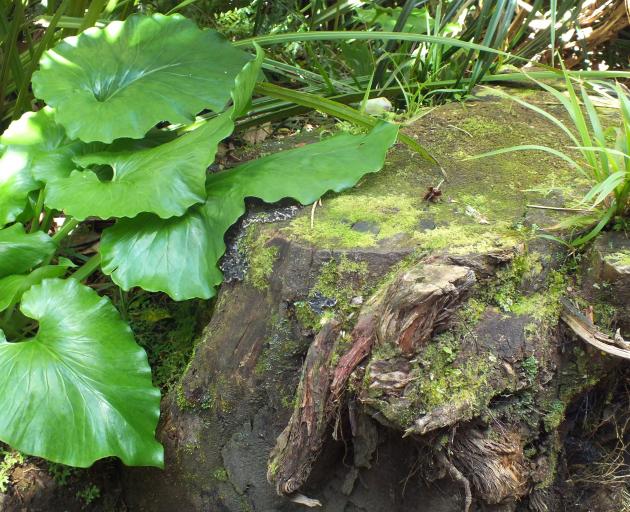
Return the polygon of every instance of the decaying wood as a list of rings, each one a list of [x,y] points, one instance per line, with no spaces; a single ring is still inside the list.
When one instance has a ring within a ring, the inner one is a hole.
[[[340,328],[339,323],[333,320],[325,324],[316,337],[307,354],[303,367],[298,393],[298,402],[287,426],[279,437],[275,449],[271,452],[267,478],[270,483],[275,483],[277,492],[282,495],[289,495],[295,492],[306,480],[311,471],[312,465],[321,451],[328,425],[328,418],[325,409],[330,391],[330,366]]]
[[[400,274],[385,288],[376,293],[363,307],[352,334],[353,345],[340,359],[336,367],[331,363],[340,326],[335,322],[326,324],[316,337],[307,354],[298,390],[297,403],[292,416],[270,456],[268,478],[280,495],[289,495],[301,487],[310,473],[313,463],[321,451],[327,430],[333,419],[338,413],[348,380],[357,367],[370,353],[375,344],[395,344],[405,356],[411,357],[440,330],[446,328],[451,315],[475,282],[475,274],[469,267],[444,264],[420,264]]]
[[[600,350],[609,354],[626,359],[630,359],[630,348],[620,348],[626,345],[630,345],[620,336],[612,338],[602,332],[584,315],[567,300],[563,298],[562,303],[563,308],[561,318],[570,329],[581,339],[587,343]]]
[[[412,426],[405,431],[405,436],[414,435],[423,435],[437,429],[453,425],[462,420],[472,408],[472,404],[466,401],[458,403],[448,403],[440,407],[436,408],[429,413],[417,419]]]
[[[335,370],[331,388],[333,397],[338,398],[343,392],[348,379],[359,363],[367,357],[375,343],[382,345],[388,343],[398,346],[404,354],[412,355],[438,331],[445,328],[455,306],[463,300],[475,281],[475,274],[470,268],[457,265],[437,264],[421,265],[416,266],[401,274],[383,291],[379,291],[363,308],[352,334],[353,344],[350,350],[342,356]]]
[[[391,344],[399,346],[403,354],[412,355],[430,339],[434,332],[444,329],[453,312],[453,307],[459,303],[475,282],[475,274],[470,268],[461,266],[438,264],[416,266],[398,276],[388,288],[384,297],[376,333],[379,344]]]

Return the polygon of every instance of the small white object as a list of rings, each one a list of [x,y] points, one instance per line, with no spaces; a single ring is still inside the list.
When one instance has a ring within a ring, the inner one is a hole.
[[[290,501],[299,504],[304,505],[308,507],[321,507],[322,505],[319,500],[313,499],[298,493],[296,493],[289,497]]]
[[[390,101],[385,97],[378,97],[376,98],[368,99],[364,104],[364,110],[366,114],[373,115],[379,115],[391,111],[393,107]]]

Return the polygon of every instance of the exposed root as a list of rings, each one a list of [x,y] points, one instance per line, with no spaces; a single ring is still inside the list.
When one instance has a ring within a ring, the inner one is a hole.
[[[463,511],[468,512],[472,504],[472,495],[470,482],[441,451],[436,454],[437,461],[451,478],[462,486],[465,498]]]
[[[470,476],[477,495],[490,504],[497,504],[507,500],[514,500],[527,494],[527,479],[528,473],[524,464],[521,439],[519,435],[515,432],[503,435],[496,431],[490,436],[476,429],[471,428],[455,436],[451,452],[451,458],[464,473]]]

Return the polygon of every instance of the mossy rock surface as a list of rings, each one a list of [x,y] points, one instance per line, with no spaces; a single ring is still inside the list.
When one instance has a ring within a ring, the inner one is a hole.
[[[292,413],[303,359],[322,320],[334,315],[348,333],[368,297],[409,265],[448,255],[455,264],[464,260],[479,275],[481,285],[464,307],[460,330],[451,330],[435,341],[425,359],[440,374],[431,380],[419,374],[412,405],[403,409],[404,421],[413,421],[421,410],[435,409],[457,396],[472,401],[469,421],[491,422],[488,406],[501,408],[501,414],[532,431],[518,434],[531,443],[529,456],[548,466],[537,481],[552,485],[556,474],[550,458],[558,453],[560,445],[552,450],[550,439],[564,418],[564,412],[575,396],[598,381],[598,369],[572,345],[560,355],[556,330],[557,306],[553,301],[564,284],[556,247],[533,239],[535,227],[557,222],[558,214],[527,210],[527,204],[566,206],[587,187],[565,163],[546,154],[522,152],[478,160],[464,159],[495,148],[521,143],[544,144],[561,149],[568,144],[558,129],[514,103],[487,94],[462,104],[454,103],[437,108],[404,130],[437,157],[447,174],[437,203],[424,200],[429,187],[437,187],[443,178],[439,171],[400,144],[391,149],[384,170],[364,178],[355,188],[344,193],[326,195],[315,211],[311,228],[311,208],[303,208],[292,220],[259,224],[248,236],[249,273],[244,281],[223,284],[212,317],[178,386],[164,399],[159,435],[166,448],[166,470],[128,469],[124,475],[126,501],[131,510],[158,512],[176,510],[249,511],[262,512],[303,510],[303,506],[277,495],[267,481],[267,457]],[[327,444],[303,492],[322,501],[326,511],[413,511],[421,501],[428,510],[443,512],[461,510],[464,498],[457,483],[446,478],[430,485],[414,470],[422,450],[394,430],[378,424],[379,459],[356,466],[347,461],[349,435]],[[574,377],[583,371],[578,384],[557,378],[560,365],[565,365]],[[544,103],[548,97],[535,93],[527,100]],[[470,342],[470,328],[478,335],[477,350]],[[511,264],[495,259],[509,253]],[[530,414],[533,407],[541,412],[535,418]],[[384,353],[381,360],[389,360],[394,354]],[[339,347],[350,341],[342,336]],[[339,427],[349,433],[349,423]]]

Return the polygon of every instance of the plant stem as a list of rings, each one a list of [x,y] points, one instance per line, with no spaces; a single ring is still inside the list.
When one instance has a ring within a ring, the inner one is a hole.
[[[70,277],[79,281],[82,281],[86,279],[94,272],[99,268],[100,264],[100,255],[96,254],[89,259],[77,270],[73,273]]]
[[[42,188],[39,192],[35,209],[30,228],[29,229],[29,233],[33,233],[41,226],[39,221],[41,213],[43,208],[44,200],[44,189]]]
[[[8,325],[15,309],[15,304],[13,304],[5,310],[3,317],[3,323],[4,325]]]
[[[67,236],[79,223],[79,221],[70,217],[66,217],[65,221],[63,225],[57,233],[52,237],[54,241],[58,243],[61,240]]]
[[[44,217],[40,225],[43,231],[47,233],[49,231],[52,224],[54,210],[50,209],[44,209],[45,213]]]

